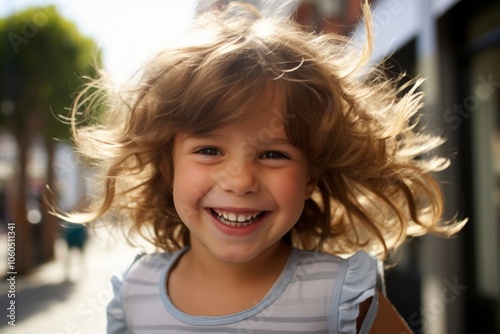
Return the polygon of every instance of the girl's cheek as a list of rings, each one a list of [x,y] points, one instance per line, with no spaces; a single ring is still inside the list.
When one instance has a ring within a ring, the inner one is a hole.
[[[174,197],[179,201],[191,204],[189,205],[196,205],[210,190],[213,186],[214,180],[205,169],[195,168],[191,168],[188,166],[179,166],[180,168],[176,173],[174,177]]]
[[[175,203],[175,207],[177,212],[179,216],[183,222],[189,224],[189,223],[191,219],[195,214],[195,212],[192,207],[182,202],[178,203]]]

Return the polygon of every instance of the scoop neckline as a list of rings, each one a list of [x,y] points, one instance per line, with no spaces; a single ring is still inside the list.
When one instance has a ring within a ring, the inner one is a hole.
[[[249,318],[258,314],[268,307],[273,304],[284,291],[291,281],[298,265],[298,250],[292,247],[289,257],[281,273],[271,288],[265,296],[259,303],[252,307],[243,311],[223,316],[197,316],[188,314],[180,310],[174,305],[169,296],[167,288],[167,279],[170,272],[173,267],[184,253],[190,248],[187,247],[175,253],[168,265],[164,268],[159,281],[162,300],[167,311],[178,320],[184,323],[192,325],[221,325],[235,323]]]

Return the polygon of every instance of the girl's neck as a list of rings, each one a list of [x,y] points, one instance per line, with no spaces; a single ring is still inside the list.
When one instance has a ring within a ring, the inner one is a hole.
[[[238,263],[222,261],[211,254],[208,250],[201,246],[194,244],[191,248],[184,256],[185,264],[192,268],[193,274],[207,278],[211,276],[216,276],[219,280],[222,276],[230,280],[235,279],[239,280],[244,279],[249,279],[253,276],[261,277],[271,274],[272,276],[281,273],[289,257],[291,250],[282,240],[276,244],[270,247],[253,259],[242,263]]]
[[[282,241],[265,250],[256,258],[244,263],[228,263],[203,253],[195,245],[181,257],[169,275],[167,283],[167,289],[170,298],[176,307],[187,314],[202,316],[222,316],[244,311],[259,303],[268,293],[278,279],[286,264],[291,252],[290,248]]]

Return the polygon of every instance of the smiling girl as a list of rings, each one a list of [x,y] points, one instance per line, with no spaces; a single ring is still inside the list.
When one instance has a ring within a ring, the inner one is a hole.
[[[410,331],[377,287],[377,257],[381,260],[409,236],[430,233],[452,235],[462,224],[441,222],[442,202],[441,189],[430,173],[446,168],[447,159],[423,159],[424,154],[441,144],[442,140],[416,131],[411,119],[421,106],[417,82],[403,97],[395,82],[385,78],[380,70],[365,68],[371,45],[362,50],[355,49],[345,37],[307,33],[288,19],[262,18],[253,7],[233,2],[225,11],[208,13],[198,17],[185,43],[159,53],[145,68],[140,83],[113,108],[104,124],[74,129],[75,141],[80,152],[103,165],[104,197],[84,216],[72,215],[87,221],[110,216],[114,222],[126,222],[159,249],[156,253],[139,255],[123,276],[112,278],[115,296],[108,306],[108,333],[369,333],[404,333]],[[369,7],[363,8],[367,22],[371,22]],[[74,115],[81,103],[77,100]]]

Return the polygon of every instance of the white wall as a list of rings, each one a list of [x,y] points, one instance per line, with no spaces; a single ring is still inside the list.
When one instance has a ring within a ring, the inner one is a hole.
[[[420,33],[422,16],[421,17],[422,7],[422,0],[378,0],[372,2],[372,8],[374,19],[374,29],[375,41],[372,59],[377,61],[389,56],[399,47],[403,45]],[[438,17],[448,10],[449,8],[461,0],[433,0],[431,11],[435,17]],[[355,39],[361,39],[365,37],[364,26],[362,23],[354,36]]]

